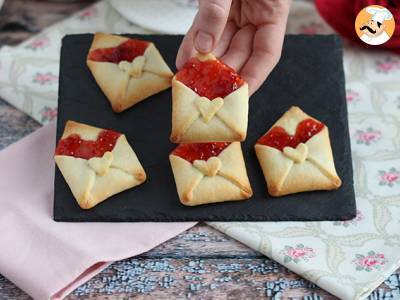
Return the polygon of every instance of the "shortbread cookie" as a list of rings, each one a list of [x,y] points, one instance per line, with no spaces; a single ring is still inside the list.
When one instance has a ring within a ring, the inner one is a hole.
[[[238,142],[216,142],[214,143],[180,144],[170,155],[170,160],[178,193],[181,203],[188,206],[227,201],[242,200],[252,197],[252,190],[248,178],[240,143]]]
[[[110,130],[106,130],[71,121],[67,121],[64,132],[57,146],[54,157],[57,165],[70,188],[80,207],[84,209],[89,209],[113,195],[143,183],[146,179],[146,174],[135,153],[130,146],[126,138],[123,134]]]
[[[207,55],[198,55],[187,62],[183,67],[174,77],[172,81],[172,91],[173,101],[171,141],[177,143],[191,143],[206,142],[229,141],[242,141],[246,138],[248,118],[248,84],[231,68],[215,58],[211,53]]]
[[[96,33],[87,57],[87,64],[93,75],[97,83],[112,105],[112,109],[116,112],[120,112],[153,95],[170,87],[173,74],[172,72],[153,43],[146,41],[102,33]]]
[[[255,150],[266,180],[269,193],[273,196],[280,196],[299,192],[319,190],[330,190],[339,188],[341,185],[341,181],[336,172],[331,147],[328,130],[327,126],[306,114],[299,107],[292,107],[277,121],[267,133],[258,140],[255,146]]]

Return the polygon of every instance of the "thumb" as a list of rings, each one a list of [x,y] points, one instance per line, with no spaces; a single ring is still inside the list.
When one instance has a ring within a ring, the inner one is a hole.
[[[179,68],[193,55],[195,50],[201,53],[209,53],[215,48],[222,34],[228,19],[231,4],[231,0],[199,0],[199,9],[195,17],[192,25],[182,42],[177,57],[177,67]]]
[[[195,18],[191,29],[194,33],[194,46],[199,53],[209,53],[214,49],[221,36],[226,25],[232,0],[203,0],[199,2],[199,10]]]

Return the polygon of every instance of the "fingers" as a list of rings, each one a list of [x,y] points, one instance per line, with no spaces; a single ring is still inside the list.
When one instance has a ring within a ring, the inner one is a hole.
[[[238,29],[236,25],[233,21],[228,21],[221,37],[216,47],[213,51],[213,53],[216,57],[220,57],[224,55],[228,48],[230,44],[233,37],[237,31]]]
[[[279,61],[281,53],[285,32],[287,18],[282,18],[278,23],[266,24],[260,27],[254,35],[253,46],[253,52],[241,71],[241,76],[249,83],[249,95],[253,94],[261,85]]]
[[[228,19],[229,12],[231,4],[231,0],[201,0],[199,3],[199,11],[195,18],[192,29],[194,32],[194,45],[197,51],[201,53],[206,53],[210,52],[214,49],[222,34]]]
[[[195,17],[194,22],[183,40],[178,53],[176,62],[178,69],[194,54],[195,50],[201,53],[208,53],[214,50],[224,30],[228,18],[231,2],[231,0],[199,0],[199,10]]]
[[[251,54],[252,50],[253,39],[256,31],[256,28],[252,25],[246,25],[238,31],[236,33],[232,39],[231,43],[227,51],[221,58],[222,61],[233,68],[238,72],[239,72],[242,67],[246,62]]]
[[[184,37],[181,44],[177,54],[176,61],[176,66],[178,70],[183,66],[186,61],[193,57],[196,51],[195,50],[193,46],[193,32],[189,31]]]

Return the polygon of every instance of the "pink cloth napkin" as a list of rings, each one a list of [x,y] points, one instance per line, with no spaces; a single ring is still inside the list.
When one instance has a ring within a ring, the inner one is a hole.
[[[54,222],[52,218],[53,210],[53,195],[54,167],[53,154],[55,143],[55,123],[51,123],[15,144],[0,153],[0,273],[36,299],[60,299],[108,266],[111,262],[143,253],[196,224],[194,223],[68,223]]]

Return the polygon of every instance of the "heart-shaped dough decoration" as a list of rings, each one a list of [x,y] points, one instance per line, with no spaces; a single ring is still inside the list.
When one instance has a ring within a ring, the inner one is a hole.
[[[221,167],[221,160],[217,157],[212,157],[207,160],[208,161],[202,160],[195,160],[192,165],[206,176],[212,177],[216,175],[220,169]]]
[[[308,149],[307,145],[303,143],[299,143],[296,148],[288,147],[288,146],[283,148],[283,151],[284,155],[292,160],[296,163],[300,163],[304,162],[308,155]]]
[[[107,151],[102,157],[94,157],[89,159],[88,162],[89,166],[100,176],[102,176],[106,175],[111,165],[113,160],[113,156],[111,152]]]
[[[145,56],[137,56],[132,62],[124,61],[119,62],[118,67],[121,70],[128,73],[128,75],[134,78],[138,78],[142,76],[142,74],[146,61],[146,60]]]
[[[195,100],[195,104],[200,113],[202,118],[205,123],[208,123],[221,108],[223,106],[224,102],[223,98],[219,97],[214,99],[211,102],[208,98],[204,97],[200,97],[196,99]]]

